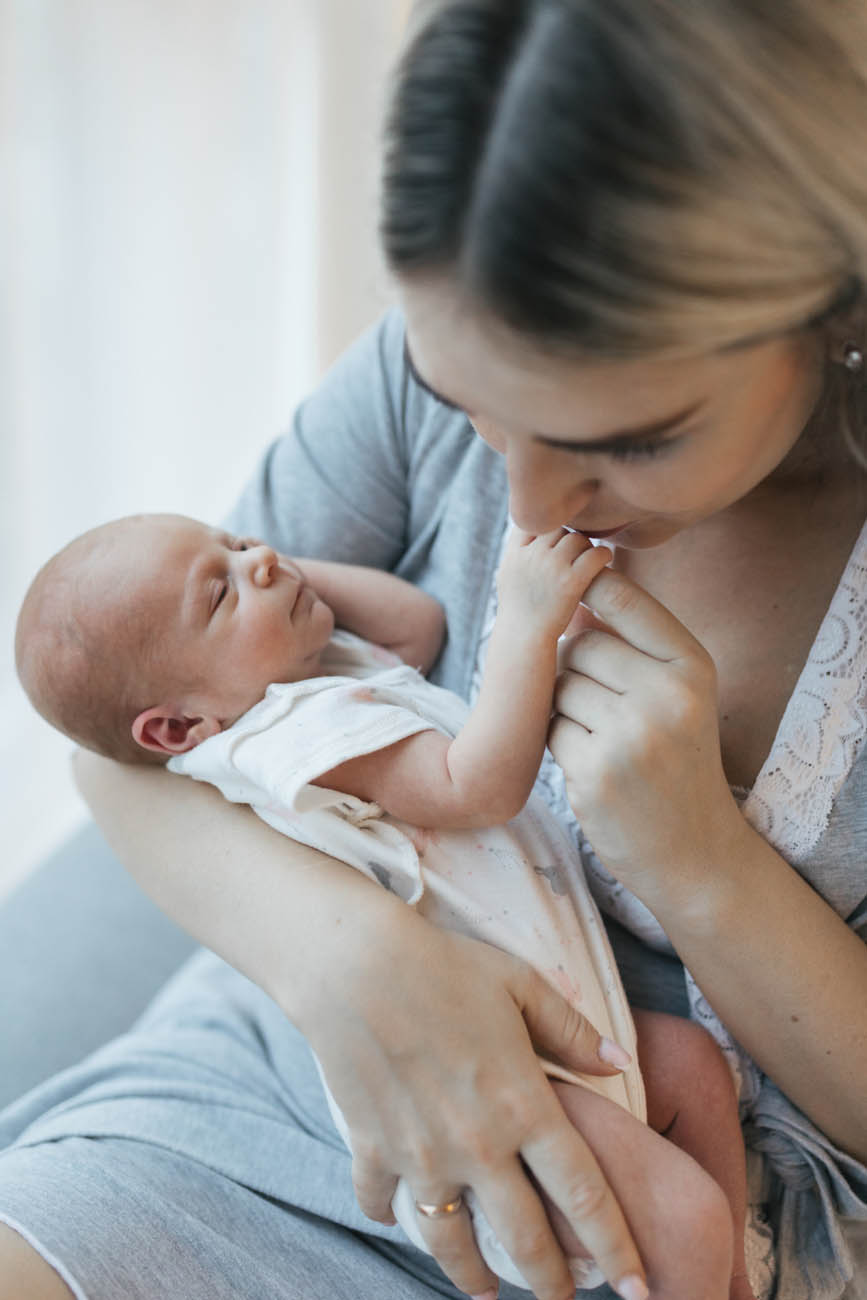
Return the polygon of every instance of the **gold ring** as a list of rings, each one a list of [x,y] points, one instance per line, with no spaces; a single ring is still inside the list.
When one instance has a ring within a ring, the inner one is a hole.
[[[465,1203],[463,1197],[460,1193],[454,1200],[443,1204],[429,1204],[416,1201],[415,1205],[418,1212],[428,1218],[437,1218],[448,1217],[459,1212]]]

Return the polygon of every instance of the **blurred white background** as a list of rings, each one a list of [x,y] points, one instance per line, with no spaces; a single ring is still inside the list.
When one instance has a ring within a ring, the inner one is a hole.
[[[70,746],[33,714],[14,676],[12,647],[15,613],[31,576],[52,551],[89,526],[134,510],[175,510],[216,520],[227,510],[267,442],[285,426],[294,405],[345,344],[387,304],[386,280],[375,247],[378,136],[386,73],[398,42],[408,0],[0,0],[0,461],[2,553],[0,592],[0,780],[1,894],[87,817],[69,776]]]

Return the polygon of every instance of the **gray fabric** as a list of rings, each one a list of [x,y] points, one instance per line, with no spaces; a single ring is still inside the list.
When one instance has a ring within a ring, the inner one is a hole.
[[[867,1173],[863,1165],[832,1145],[769,1079],[764,1079],[759,1097],[746,1123],[745,1134],[750,1147],[765,1156],[770,1220],[775,1230],[778,1264],[778,1294],[783,1297],[821,1298],[846,1294],[846,1285],[867,1286],[867,1258],[863,1229],[867,1224]]]
[[[90,824],[24,882],[0,905],[0,1107],[51,1074],[80,1060],[85,1054],[129,1026],[159,987],[195,947],[194,942],[151,903],[115,859],[96,827]]]
[[[405,372],[401,318],[393,313],[351,350],[319,391],[301,407],[289,435],[274,445],[232,519],[239,531],[266,537],[285,550],[390,567],[432,592],[446,606],[450,637],[433,675],[436,681],[466,695],[481,621],[507,509],[503,463],[472,433],[466,420],[419,391]],[[245,980],[217,965],[195,966],[196,979],[214,980],[210,1009],[186,1001],[186,974],[176,983],[167,1026],[145,1022],[134,1042],[123,1041],[59,1084],[51,1084],[0,1119],[12,1135],[20,1131],[23,1114],[35,1118],[55,1101],[61,1104],[29,1131],[27,1147],[0,1159],[0,1210],[34,1226],[46,1218],[38,1208],[38,1181],[27,1176],[28,1162],[52,1164],[56,1185],[69,1193],[54,1203],[71,1216],[77,1178],[105,1176],[66,1171],[64,1148],[70,1138],[99,1137],[99,1143],[135,1140],[154,1160],[191,1162],[187,1205],[192,1215],[206,1224],[217,1180],[229,1179],[251,1192],[296,1207],[292,1212],[333,1219],[345,1233],[364,1229],[344,1182],[338,1189],[336,1136],[312,1125],[297,1072],[304,1048],[280,1026],[269,1039],[260,997],[252,1014]],[[783,1167],[800,1162],[816,1131],[782,1097],[766,1091],[752,1137],[772,1162],[784,1120],[797,1150],[777,1164],[778,1182],[768,1188],[784,1252],[785,1300],[829,1300],[856,1294],[867,1268],[862,1167],[824,1145],[809,1218],[804,1216],[804,1188],[785,1182]],[[676,962],[653,963],[645,948],[626,940],[625,975],[630,997],[643,985],[645,1002],[684,1010],[683,974]],[[79,1220],[75,1242],[59,1243],[73,1273],[98,1251],[121,1250],[122,1231],[111,1237],[104,1224]],[[837,1263],[813,1250],[812,1273],[803,1265],[816,1239],[801,1240],[801,1228],[825,1218],[842,1242]],[[308,1288],[286,1293],[346,1300],[361,1294],[352,1274],[324,1278],[320,1267]],[[131,1291],[133,1267],[123,1282],[99,1283],[91,1296],[194,1294],[153,1280]],[[421,1266],[414,1252],[396,1253],[392,1292],[406,1295],[405,1282]],[[170,1254],[190,1253],[183,1267],[191,1271],[214,1258],[195,1236],[184,1237]],[[140,1163],[126,1185],[129,1206],[139,1206],[139,1178],[146,1177]],[[863,875],[867,856],[854,844],[845,869]],[[171,1032],[171,1051],[151,1049],[147,1035]],[[828,835],[820,846],[834,873],[842,868]],[[242,1032],[232,1018],[243,1003],[251,1030]],[[853,790],[867,779],[862,761],[849,780]],[[797,1214],[788,1212],[790,1185],[799,1193]],[[838,894],[851,902],[865,895],[855,886]],[[266,1244],[245,1239],[242,1249],[257,1254]],[[261,1071],[262,1059],[279,1062],[277,1073]],[[212,1076],[204,1086],[200,1070],[216,1060]],[[263,1295],[260,1280],[239,1295]],[[385,1238],[367,1226],[363,1243]],[[104,1268],[128,1269],[121,1260],[109,1260]],[[270,1159],[274,1148],[280,1153],[279,1171]],[[846,1287],[846,1277],[854,1270],[858,1282]],[[92,1144],[74,1147],[77,1160]]]
[[[0,1118],[0,1218],[24,1229],[32,1243],[59,1262],[82,1300],[115,1300],[119,1297],[189,1300],[333,1300],[354,1297],[412,1300],[459,1296],[430,1258],[408,1245],[399,1230],[373,1224],[360,1213],[352,1193],[349,1155],[333,1128],[307,1045],[266,995],[210,953],[200,953],[174,978],[131,1031],[13,1105]],[[503,1300],[527,1294],[504,1286]]]

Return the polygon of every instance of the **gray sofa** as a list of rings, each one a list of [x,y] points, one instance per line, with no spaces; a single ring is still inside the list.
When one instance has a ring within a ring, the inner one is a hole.
[[[144,895],[117,862],[96,827],[89,824],[0,904],[0,1107],[36,1083],[78,1060],[103,1042],[126,1029],[162,983],[195,947],[194,941],[170,922]]]

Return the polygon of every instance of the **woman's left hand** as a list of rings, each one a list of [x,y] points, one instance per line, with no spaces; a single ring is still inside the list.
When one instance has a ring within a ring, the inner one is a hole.
[[[569,800],[588,840],[609,871],[651,907],[687,903],[701,886],[711,863],[724,862],[747,828],[724,775],[720,749],[716,671],[709,653],[665,607],[625,576],[606,568],[594,581],[582,599],[611,631],[594,625],[563,644],[548,745],[564,772]]]

